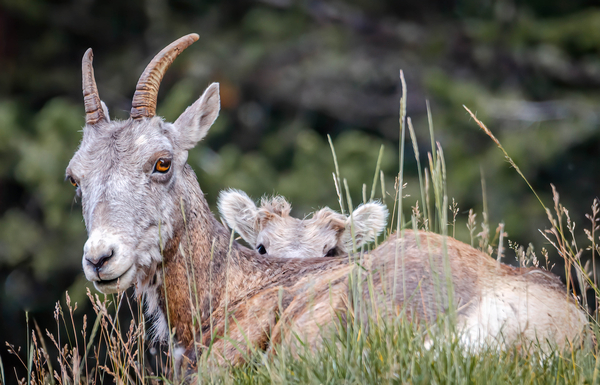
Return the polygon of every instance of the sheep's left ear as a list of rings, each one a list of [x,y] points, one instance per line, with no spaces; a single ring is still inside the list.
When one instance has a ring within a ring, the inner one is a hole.
[[[101,105],[104,113],[105,119],[106,117],[107,122],[110,122],[110,118],[108,108],[104,102],[102,101],[101,100]]]
[[[212,83],[205,91],[201,97],[184,111],[174,123],[179,134],[179,138],[178,142],[182,149],[188,150],[196,146],[199,141],[203,139],[218,116],[220,108],[220,104],[219,83]]]
[[[229,227],[239,233],[245,241],[249,243],[251,246],[255,246],[258,233],[259,233],[259,212],[254,202],[250,199],[246,193],[240,190],[230,189],[221,192],[218,199],[218,208],[221,215]]]
[[[388,211],[386,206],[378,202],[371,202],[362,205],[355,209],[350,217],[347,218],[345,231],[343,237],[343,242],[347,250],[352,250],[353,247],[352,232],[354,232],[355,249],[365,244],[374,241],[379,234],[384,230],[387,222]]]

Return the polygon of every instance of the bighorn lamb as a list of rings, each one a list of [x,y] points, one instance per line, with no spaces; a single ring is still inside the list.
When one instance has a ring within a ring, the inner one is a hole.
[[[219,212],[229,227],[239,233],[246,242],[251,245],[261,254],[272,257],[298,258],[329,257],[341,255],[374,241],[379,234],[385,229],[388,212],[386,206],[378,202],[371,202],[361,205],[353,211],[350,217],[340,214],[327,207],[315,212],[310,219],[298,219],[290,216],[291,206],[282,195],[263,199],[259,209],[244,191],[232,189],[221,191],[218,201]]]
[[[523,338],[528,341],[549,339],[560,344],[575,340],[586,326],[586,315],[570,297],[556,277],[538,269],[518,269],[500,264],[485,254],[451,238],[429,233],[406,231],[401,237],[394,234],[361,261],[363,268],[348,263],[348,257],[296,259],[267,258],[232,241],[230,233],[212,215],[192,169],[186,162],[188,153],[206,134],[218,115],[220,104],[218,84],[212,83],[200,98],[183,112],[173,124],[155,116],[158,87],[165,71],[180,52],[199,38],[195,33],[179,39],[164,49],[150,62],[138,81],[129,120],[112,122],[99,97],[92,69],[92,52],[88,49],[83,58],[83,88],[86,116],[83,138],[65,173],[81,197],[83,216],[88,233],[82,259],[84,274],[102,293],[113,293],[133,286],[144,296],[148,313],[153,316],[154,335],[163,340],[174,330],[174,337],[192,363],[212,340],[212,352],[217,359],[237,363],[245,357],[238,344],[264,349],[281,342],[293,345],[297,334],[311,346],[319,345],[322,328],[334,322],[347,322],[352,315],[397,313],[402,308],[412,320],[432,321],[451,306],[456,309],[459,323],[465,330],[467,343],[474,344],[501,337],[510,343]],[[349,274],[361,272],[363,280],[354,280],[359,296],[350,296]],[[350,309],[356,298],[363,302],[360,309]],[[453,286],[445,284],[447,277]]]

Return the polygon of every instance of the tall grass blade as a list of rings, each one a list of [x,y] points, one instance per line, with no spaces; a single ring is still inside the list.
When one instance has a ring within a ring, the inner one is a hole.
[[[432,156],[435,161],[436,158],[436,149],[434,131],[433,120],[430,105],[429,100],[426,100],[426,104],[428,123],[430,137],[431,145]]]
[[[6,384],[5,374],[4,365],[1,356],[0,357],[0,379],[2,384]]]
[[[407,119],[407,123],[413,147],[414,154],[417,165],[421,198],[421,202],[423,207],[423,217],[424,219],[428,217],[427,211],[427,206],[425,200],[425,188],[423,180],[420,159],[420,155],[418,145],[411,118],[409,116]],[[430,225],[426,224],[425,229],[426,231]]]
[[[29,355],[28,353],[27,370],[27,381],[28,385],[32,384],[31,383],[32,375],[32,371],[33,361],[35,349],[33,345],[33,343],[31,343],[28,349]]]
[[[333,158],[335,169],[335,176],[334,180],[336,181],[336,187],[339,186],[341,190],[341,180],[338,163],[336,154],[334,146],[330,135],[327,135],[329,143]],[[338,195],[340,207],[341,214],[345,214],[344,206],[343,201],[343,195],[342,191],[339,191],[338,190]]]
[[[28,357],[27,366],[27,381],[28,385],[30,385],[31,381],[31,367],[33,359],[33,353],[34,349],[33,344],[30,340],[30,335],[28,311],[25,312],[26,318],[27,342],[27,353]]]
[[[383,143],[380,148],[380,149],[376,165],[375,173],[374,174],[372,186],[369,201],[372,201],[374,198],[377,185],[377,179],[380,173],[380,168],[382,160],[384,148],[384,147]]]
[[[429,230],[433,231],[435,229],[432,214],[433,211],[431,207],[430,196],[430,173],[429,168],[426,167],[424,171],[425,175],[425,204],[423,205],[427,208],[423,210],[427,212],[427,220],[429,224]],[[430,159],[431,154],[428,152],[428,156]]]
[[[350,222],[351,226],[350,227],[351,231],[352,243],[352,251],[356,251],[356,247],[355,230],[353,218],[353,212],[354,210],[347,182],[346,178],[345,180],[344,178],[343,182],[346,192],[346,196],[349,214]]]
[[[386,204],[386,194],[385,181],[384,174],[382,170],[380,170],[380,182],[381,186],[382,202],[385,206]]]
[[[471,117],[479,126],[496,144],[503,153],[506,159],[512,167],[513,167],[526,183],[539,202],[545,210],[547,209],[543,202],[531,185],[520,169],[506,151],[499,141],[487,127],[479,120],[477,118],[467,107],[463,105],[463,108],[469,113]]]
[[[503,250],[504,244],[503,246],[504,238],[504,230],[505,224],[500,222],[499,226],[500,232],[498,245],[497,250],[497,262],[501,262],[503,255]]]
[[[403,183],[405,135],[407,89],[405,80],[402,69],[399,73],[402,89],[402,96],[400,100],[399,123],[400,128],[399,157],[399,169],[398,180],[397,205],[398,203],[396,234],[397,238],[401,237],[402,221],[403,214],[402,213]],[[398,247],[395,247],[394,270],[394,278],[392,298],[395,300],[397,287],[397,280],[398,258],[403,257],[399,254],[403,254],[403,244],[400,251]],[[404,263],[404,258],[401,259],[402,269],[402,276],[403,298],[406,298],[406,281]]]
[[[402,219],[403,215],[402,210],[403,185],[404,185],[403,179],[404,163],[405,132],[406,111],[407,89],[402,69],[400,71],[400,77],[402,89],[402,96],[400,102],[399,124],[400,128],[399,159],[398,189],[399,187],[398,200],[397,232],[401,230],[403,222]]]

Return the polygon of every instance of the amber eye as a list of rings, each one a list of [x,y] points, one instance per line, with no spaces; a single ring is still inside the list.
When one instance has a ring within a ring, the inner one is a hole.
[[[156,163],[154,168],[154,172],[165,173],[170,169],[171,164],[171,160],[162,158],[159,158]]]
[[[75,187],[78,187],[78,185],[76,181],[75,181],[73,177],[69,176],[68,179],[71,184]]]

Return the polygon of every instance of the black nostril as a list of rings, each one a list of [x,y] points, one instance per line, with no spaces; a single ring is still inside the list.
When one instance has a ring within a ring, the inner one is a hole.
[[[97,262],[93,262],[93,261],[88,259],[89,263],[93,265],[95,270],[97,271],[101,269],[104,264],[111,258],[112,258],[114,254],[114,250],[111,250],[110,253],[102,255],[98,260]]]

